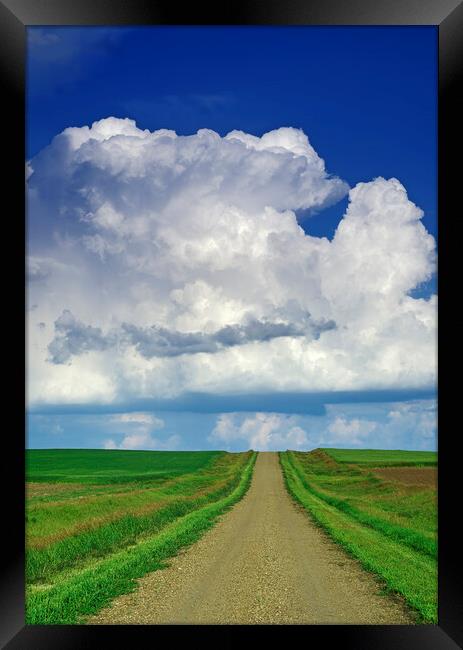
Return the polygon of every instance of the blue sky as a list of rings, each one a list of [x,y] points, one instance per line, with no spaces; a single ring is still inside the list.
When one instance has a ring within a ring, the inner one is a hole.
[[[435,406],[435,336],[433,320],[436,286],[431,237],[436,237],[436,138],[437,30],[432,27],[382,28],[267,27],[45,28],[28,28],[27,156],[32,172],[29,177],[29,447],[173,446],[180,448],[246,448],[250,441],[269,447],[296,445],[435,447],[435,430],[428,425]],[[292,414],[282,407],[295,394],[308,405]],[[161,129],[175,130],[177,136],[144,136]],[[331,392],[345,400],[328,406]],[[210,409],[225,396],[224,410]],[[194,401],[194,413],[184,410]]]

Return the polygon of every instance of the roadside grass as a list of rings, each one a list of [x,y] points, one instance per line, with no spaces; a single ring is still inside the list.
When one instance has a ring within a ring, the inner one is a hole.
[[[136,513],[147,514],[147,510],[157,509],[157,505],[176,496],[185,497],[191,496],[214,485],[219,480],[226,480],[234,471],[234,464],[241,461],[238,455],[222,453],[212,458],[211,463],[200,469],[165,480],[161,483],[127,483],[111,486],[99,491],[89,486],[89,492],[82,493],[80,488],[77,495],[65,491],[65,499],[59,491],[45,498],[27,500],[26,509],[27,535],[28,548],[40,548],[70,536],[111,522],[126,515]],[[55,483],[57,487],[70,485]],[[124,452],[129,455],[134,452]]]
[[[429,488],[419,491],[416,487],[395,485],[390,482],[384,482],[364,469],[335,462],[331,454],[327,456],[324,449],[309,453],[287,451],[280,453],[280,461],[287,489],[294,499],[300,503],[324,529],[368,570],[380,577],[388,590],[401,595],[418,614],[420,623],[437,623],[436,511],[435,490]]]
[[[249,486],[256,457],[254,451],[235,455],[245,457],[245,461],[236,467],[236,480],[230,482],[215,494],[215,501],[206,504],[200,503],[198,508],[169,522],[157,533],[107,557],[90,563],[81,570],[70,570],[59,575],[52,586],[30,585],[27,590],[26,599],[26,624],[72,624],[85,622],[85,617],[95,613],[117,596],[136,589],[136,579],[165,565],[165,560],[174,555],[183,547],[189,545],[201,537],[204,532],[213,525],[218,517],[244,496]]]
[[[165,489],[161,494],[147,490],[148,503],[143,503],[141,508],[130,513],[125,513],[121,516],[115,513],[111,521],[87,522],[89,528],[80,532],[75,530],[67,531],[65,537],[52,543],[35,545],[30,544],[26,556],[26,579],[29,584],[54,581],[61,571],[84,565],[93,559],[98,558],[135,543],[141,539],[159,532],[162,528],[188,513],[223,497],[236,487],[240,479],[241,472],[249,460],[249,453],[225,455],[219,458],[214,465],[214,471],[210,471],[196,477],[196,488],[192,493],[190,476],[183,494],[177,494],[182,487],[182,480],[171,487],[171,494]],[[82,513],[79,505],[77,513]]]
[[[200,535],[224,508],[238,500],[249,483],[256,455],[253,451],[235,455],[217,451],[201,469],[166,480],[162,485],[154,488],[140,488],[140,484],[130,484],[139,493],[138,510],[134,505],[131,490],[117,495],[131,510],[123,512],[111,509],[108,500],[115,496],[105,492],[89,503],[81,503],[86,497],[60,503],[60,493],[55,493],[52,498],[35,504],[35,513],[42,511],[48,515],[27,525],[28,532],[35,527],[43,535],[29,535],[26,554],[26,619],[28,623],[39,624],[77,622],[79,615],[93,612],[113,597],[132,587],[133,579],[159,567],[161,561]],[[43,544],[44,536],[57,529],[56,523],[63,522],[64,512],[70,512],[73,525],[80,522],[84,529],[79,532],[66,520],[60,531],[64,536],[53,543]],[[101,499],[101,511],[107,518],[88,518],[88,509],[92,503],[98,503]]]
[[[437,452],[427,451],[394,450],[362,449],[345,449],[321,448],[321,450],[339,463],[351,463],[364,466],[377,467],[390,467],[413,466],[420,467],[431,466],[437,466]]]
[[[309,454],[292,452],[295,461],[299,465],[307,486],[317,496],[363,524],[367,525],[398,541],[435,558],[437,554],[437,542],[436,489],[431,487],[426,488],[403,485],[384,480],[374,475],[362,466],[357,466],[332,463],[330,458],[321,449]]]

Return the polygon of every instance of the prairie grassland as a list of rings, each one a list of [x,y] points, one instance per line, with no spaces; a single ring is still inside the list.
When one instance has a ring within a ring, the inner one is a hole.
[[[249,484],[255,459],[255,452],[231,454],[223,452],[131,452],[84,450],[28,451],[28,476],[33,478],[27,489],[26,600],[26,622],[35,624],[79,622],[83,615],[95,612],[112,598],[134,588],[134,579],[161,566],[160,562],[200,536],[227,507],[243,496]]]
[[[420,622],[437,623],[437,537],[436,486],[409,485],[393,480],[385,480],[376,475],[363,463],[358,465],[335,461],[337,457],[358,458],[362,453],[357,450],[319,450],[308,453],[287,451],[279,455],[288,491],[332,537],[361,562],[363,566],[379,576],[387,589],[401,595],[418,614]],[[403,456],[396,455],[392,458],[381,452],[384,461],[390,466],[395,460],[399,466],[403,466]],[[364,461],[376,465],[375,450],[366,450],[371,460]]]

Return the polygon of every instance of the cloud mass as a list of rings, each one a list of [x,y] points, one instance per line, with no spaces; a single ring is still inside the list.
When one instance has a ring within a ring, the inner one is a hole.
[[[111,330],[105,335],[100,328],[93,327],[79,322],[69,310],[65,310],[55,322],[55,336],[47,348],[50,354],[49,360],[53,363],[59,364],[67,362],[75,355],[79,355],[92,350],[103,351],[113,347],[119,349],[132,345],[146,360],[155,357],[174,357],[184,354],[213,353],[225,348],[248,343],[269,341],[276,338],[306,336],[317,339],[322,332],[337,327],[333,321],[312,322],[308,313],[304,328],[292,323],[271,322],[251,320],[242,325],[228,325],[210,334],[204,334],[200,332],[182,332],[155,326],[141,328],[124,322],[118,330]]]
[[[173,397],[189,391],[218,392],[324,391],[430,387],[435,384],[435,356],[436,298],[412,298],[410,292],[435,272],[435,241],[421,223],[422,211],[409,200],[404,186],[396,179],[375,178],[349,189],[345,182],[327,172],[324,163],[301,130],[284,127],[258,137],[235,130],[223,137],[205,128],[187,137],[168,130],[141,131],[131,119],[107,118],[90,126],[67,128],[28,163],[29,282],[27,304],[36,306],[28,314],[28,392],[31,403],[116,403],[127,399]],[[310,215],[340,200],[349,191],[349,203],[332,239],[310,236]],[[337,422],[337,435],[368,435],[351,422]],[[255,422],[255,436],[277,435],[272,423]]]

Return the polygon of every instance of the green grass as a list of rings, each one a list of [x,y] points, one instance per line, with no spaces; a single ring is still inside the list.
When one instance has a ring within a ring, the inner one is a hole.
[[[373,467],[404,466],[437,466],[437,452],[425,451],[392,450],[362,449],[341,449],[323,448],[321,449],[339,463],[350,463]]]
[[[219,451],[192,452],[188,451],[171,452],[167,451],[139,451],[72,449],[48,449],[44,450],[26,450],[26,477],[29,482],[68,482],[86,484],[107,484],[139,481],[144,482],[156,480],[164,480],[202,469],[223,453]]]
[[[334,539],[362,563],[365,568],[379,576],[389,590],[402,596],[417,613],[420,622],[437,623],[436,500],[436,490],[430,487],[418,488],[381,480],[366,469],[364,464],[357,466],[334,462],[333,453],[326,454],[324,450],[316,450],[310,453],[284,452],[279,455],[288,491]]]
[[[239,456],[226,455],[217,457],[212,467],[182,475],[175,479],[166,480],[160,484],[156,482],[152,484],[125,484],[124,491],[118,486],[96,492],[92,490],[62,493],[59,488],[68,487],[63,484],[55,484],[51,487],[58,488],[46,497],[37,498],[32,495],[28,496],[26,509],[27,537],[30,546],[37,547],[113,520],[130,513],[145,513],[162,503],[177,497],[191,497],[199,491],[208,489],[215,485],[217,481],[225,479],[229,471],[233,471],[233,461],[238,460]]]
[[[158,453],[162,453],[177,476],[170,470],[164,482],[120,484],[109,482],[105,490],[88,492],[85,483],[78,485],[76,492],[63,492],[69,485],[47,481],[41,488],[52,491],[44,497],[31,497],[28,501],[26,568],[27,595],[26,600],[27,623],[38,624],[79,622],[82,615],[95,612],[112,598],[133,588],[133,579],[160,567],[162,561],[204,532],[224,509],[241,497],[249,482],[256,455],[252,452],[233,454],[222,452],[205,452],[204,460],[197,451],[188,459],[189,452],[172,452],[173,459],[167,459],[168,452],[153,452],[155,463],[160,464]],[[68,462],[59,451],[60,472],[86,464],[86,476],[101,475],[101,464],[94,473],[88,458],[97,459],[90,451],[80,457],[73,451]],[[131,452],[118,452],[121,475],[141,476]],[[47,476],[57,475],[56,469],[47,466]],[[102,463],[105,472],[113,460]],[[140,460],[146,464],[147,456]]]

